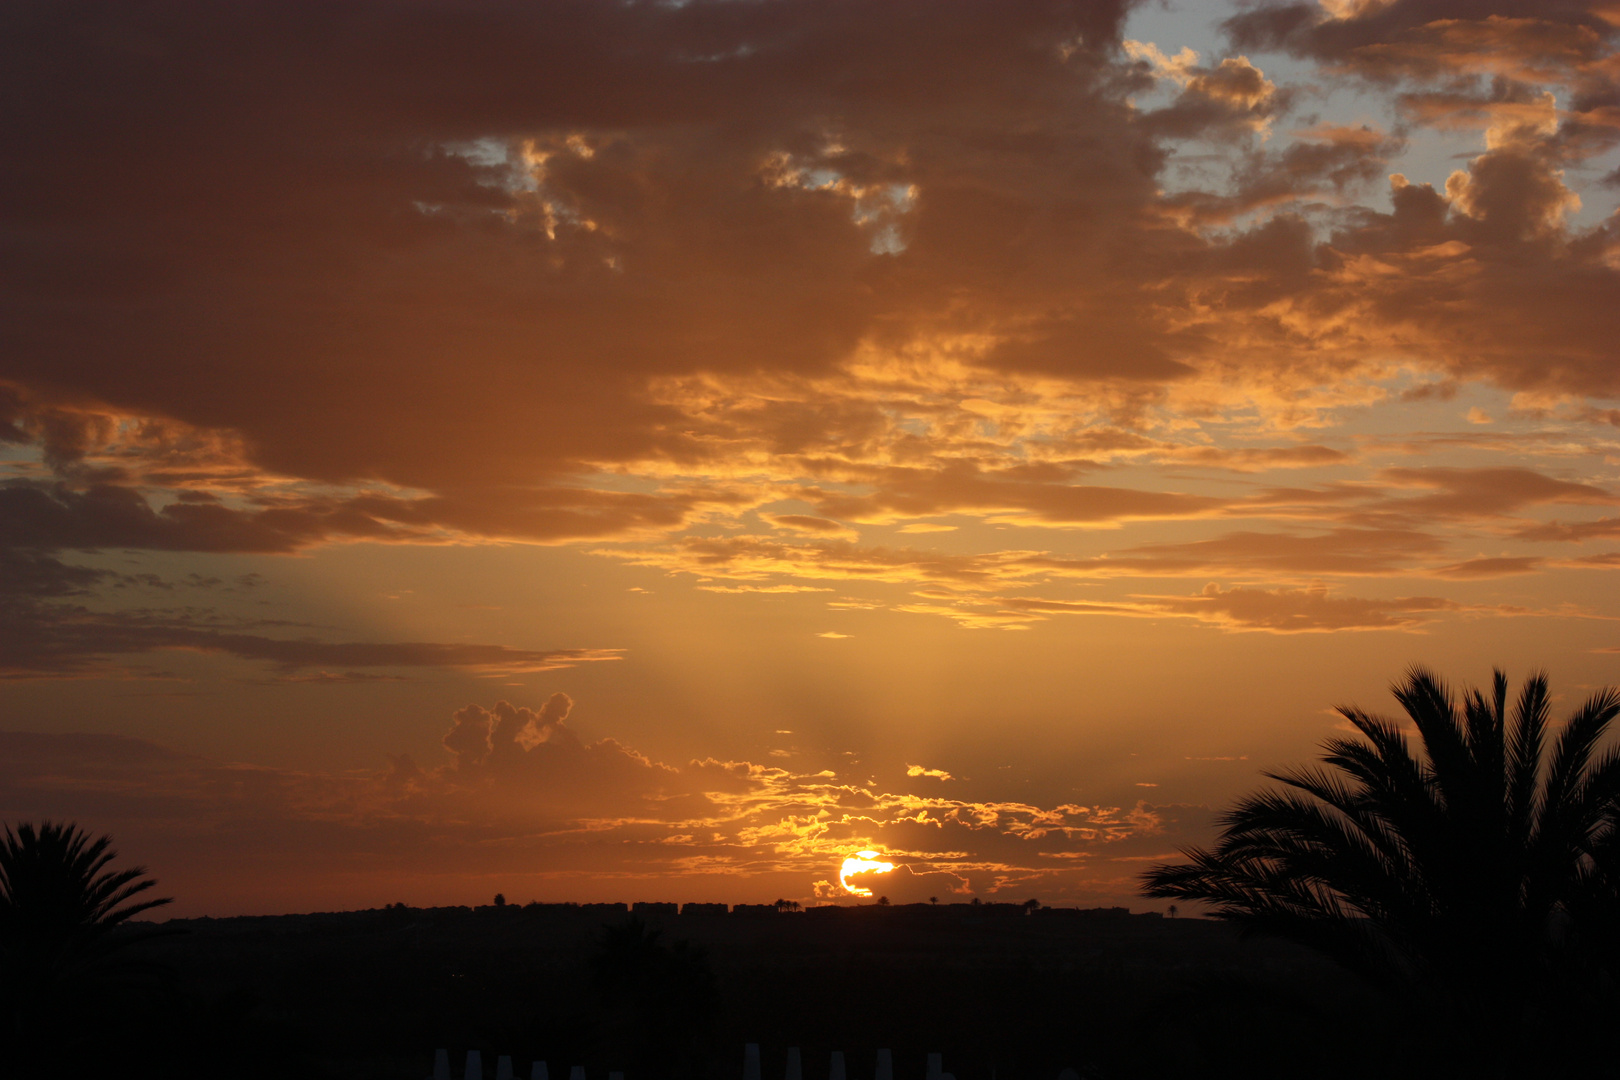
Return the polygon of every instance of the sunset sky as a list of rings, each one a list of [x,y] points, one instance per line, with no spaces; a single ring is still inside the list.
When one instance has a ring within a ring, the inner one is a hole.
[[[1417,661],[1462,684],[1548,669],[1563,713],[1620,670],[1620,1],[1339,0],[1275,3],[1018,0],[424,0],[244,3],[15,0],[0,18],[0,820],[73,818],[149,868],[182,916],[511,900],[852,901],[838,867],[863,850],[896,868],[851,879],[891,898],[1133,905],[1140,870],[1212,835],[1219,809],[1336,732],[1335,704],[1394,711],[1386,686]]]

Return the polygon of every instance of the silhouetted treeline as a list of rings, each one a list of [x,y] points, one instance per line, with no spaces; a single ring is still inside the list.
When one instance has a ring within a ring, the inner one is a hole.
[[[475,909],[509,914],[521,911],[530,915],[565,915],[573,913],[596,917],[633,916],[742,916],[811,915],[824,918],[876,917],[861,914],[885,909],[889,914],[906,914],[921,918],[955,917],[959,918],[1040,916],[1062,918],[1118,918],[1132,916],[1127,907],[1070,908],[1041,906],[1038,901],[1010,902],[973,902],[891,905],[884,899],[875,904],[853,905],[825,904],[805,908],[783,901],[770,904],[703,902],[607,902],[589,903],[567,902],[512,904],[499,895],[495,904]],[[442,910],[474,911],[466,906]],[[402,904],[389,906],[383,910],[407,907]],[[1144,917],[1158,917],[1157,913],[1149,912]]]
[[[801,1047],[805,1080],[825,1080],[830,1051],[844,1051],[851,1080],[871,1080],[877,1049],[893,1050],[896,1080],[922,1080],[926,1053],[940,1052],[957,1080],[1054,1080],[1064,1066],[1100,1080],[1226,1075],[1335,1078],[1437,1076],[1422,1050],[1423,1030],[1389,1013],[1381,998],[1332,965],[1297,945],[1241,938],[1233,928],[1212,921],[1131,915],[1123,910],[1010,912],[1021,905],[862,906],[769,918],[754,910],[716,917],[511,903],[501,907],[382,910],[263,918],[174,920],[167,926],[185,932],[145,945],[176,974],[170,1005],[135,1002],[122,1048],[88,1059],[64,1049],[50,1075],[138,1075],[323,1080],[423,1080],[438,1046],[451,1050],[458,1078],[465,1050],[480,1049],[489,1070],[496,1055],[549,1062],[553,1078],[579,1063],[597,1080],[620,1068],[629,1080],[741,1079],[743,1043],[761,1043],[767,1080],[781,1080],[787,1047]]]
[[[779,1080],[787,1046],[802,1047],[806,1080],[823,1080],[830,1050],[845,1051],[850,1080],[869,1080],[878,1048],[894,1050],[897,1080],[920,1080],[926,1053],[940,1051],[958,1080],[1053,1080],[1065,1065],[1102,1078],[1176,1076],[1231,1055],[1240,1037],[1201,1019],[1210,1008],[1227,1017],[1237,1000],[1270,1031],[1264,1048],[1244,1047],[1246,1061],[1312,1042],[1298,999],[1333,1012],[1358,1001],[1357,991],[1323,963],[1293,947],[1239,942],[1226,926],[1196,920],[1133,916],[1121,909],[1034,915],[1018,904],[828,908],[777,918],[749,909],[719,917],[656,915],[565,905],[383,910],[264,918],[176,920],[167,925],[185,933],[150,944],[176,973],[175,1006],[143,1017],[127,1048],[140,1069],[180,1077],[297,1077],[360,1080],[426,1077],[435,1047],[450,1048],[457,1063],[469,1047],[526,1062],[546,1059],[555,1077],[572,1064],[586,1065],[593,1080],[622,1068],[628,1080],[692,1077],[740,1080],[743,1042],[763,1045],[767,1080]],[[58,1064],[105,1069],[114,1060],[75,1061],[65,1046]]]

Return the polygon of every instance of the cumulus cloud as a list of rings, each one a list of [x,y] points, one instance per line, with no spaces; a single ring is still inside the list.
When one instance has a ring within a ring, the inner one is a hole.
[[[1225,58],[1212,67],[1200,67],[1188,49],[1173,58],[1166,58],[1156,47],[1127,41],[1127,52],[1150,62],[1158,74],[1180,84],[1180,93],[1170,105],[1147,113],[1143,122],[1155,133],[1170,137],[1226,140],[1268,133],[1272,118],[1286,109],[1288,97],[1245,56]]]
[[[458,769],[472,769],[492,761],[505,763],[518,751],[530,752],[537,745],[551,741],[555,737],[570,750],[578,749],[578,738],[563,725],[574,702],[565,694],[556,693],[537,711],[500,701],[491,710],[475,704],[467,706],[454,714],[451,727],[442,740],[444,747],[454,755]]]

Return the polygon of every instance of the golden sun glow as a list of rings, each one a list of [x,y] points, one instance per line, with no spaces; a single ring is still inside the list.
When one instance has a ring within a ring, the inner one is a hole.
[[[893,863],[880,861],[880,852],[864,850],[844,860],[841,866],[839,876],[842,887],[849,893],[856,896],[869,897],[873,895],[871,889],[856,885],[852,885],[849,879],[851,875],[861,873],[889,873],[895,868]]]

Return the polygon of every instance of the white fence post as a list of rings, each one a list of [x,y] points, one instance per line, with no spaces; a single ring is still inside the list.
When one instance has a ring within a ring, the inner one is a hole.
[[[758,1043],[747,1043],[745,1047],[745,1055],[743,1080],[761,1080],[760,1049]]]
[[[433,1069],[431,1080],[451,1080],[448,1051],[444,1048],[435,1049]]]
[[[469,1050],[466,1055],[464,1071],[464,1080],[483,1080],[481,1054],[480,1050]]]
[[[875,1074],[875,1080],[893,1080],[892,1055],[890,1049],[879,1049],[877,1053],[877,1060]]]
[[[802,1073],[802,1065],[799,1047],[790,1047],[787,1051],[787,1057],[785,1075],[785,1080],[803,1080]]]
[[[846,1080],[846,1075],[844,1056],[843,1051],[832,1051],[829,1065],[828,1080]]]

